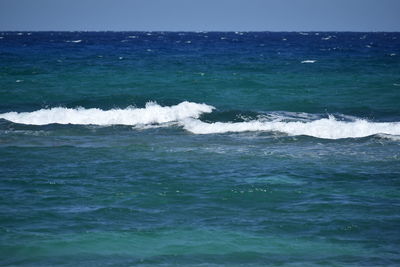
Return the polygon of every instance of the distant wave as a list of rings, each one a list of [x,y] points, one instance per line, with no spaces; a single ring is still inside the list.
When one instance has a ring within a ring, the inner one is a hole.
[[[103,110],[96,108],[87,109],[83,108],[64,108],[60,107],[20,113],[12,112],[0,114],[0,118],[22,124],[39,125],[56,124],[101,125],[129,125],[145,129],[155,125],[162,127],[168,127],[172,124],[181,126],[185,130],[194,134],[213,134],[256,131],[280,132],[295,136],[304,135],[326,139],[359,138],[374,135],[387,136],[385,135],[400,136],[400,122],[373,122],[349,116],[343,116],[346,120],[340,120],[332,116],[321,118],[315,114],[299,113],[298,117],[286,114],[280,115],[272,113],[267,116],[260,116],[256,119],[240,122],[205,122],[199,119],[202,114],[213,112],[213,106],[185,101],[179,104],[171,106],[161,106],[154,102],[148,102],[144,108],[129,107],[125,109],[119,109]]]
[[[301,63],[314,63],[318,60],[303,60],[305,61],[301,61]]]
[[[79,43],[83,41],[81,40],[69,40],[65,42],[72,43]]]

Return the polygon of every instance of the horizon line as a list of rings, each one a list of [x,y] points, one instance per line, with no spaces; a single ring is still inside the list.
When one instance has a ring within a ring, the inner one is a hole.
[[[159,32],[176,33],[184,32],[191,33],[208,33],[212,32],[216,33],[220,32],[239,33],[263,33],[267,32],[276,33],[283,33],[281,32],[290,33],[321,33],[325,32],[348,33],[400,33],[400,30],[398,31],[374,30],[370,31],[342,30],[319,30],[321,31],[315,30],[281,30],[283,31],[275,30],[4,30],[0,29],[0,32],[148,32],[156,32],[161,33]]]

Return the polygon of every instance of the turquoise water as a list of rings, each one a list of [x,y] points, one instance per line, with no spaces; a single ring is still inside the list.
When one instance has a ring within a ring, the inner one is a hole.
[[[197,33],[137,32],[4,32],[0,34],[0,168],[0,264],[4,266],[289,266],[396,266],[400,264],[400,33],[337,33],[203,32]]]

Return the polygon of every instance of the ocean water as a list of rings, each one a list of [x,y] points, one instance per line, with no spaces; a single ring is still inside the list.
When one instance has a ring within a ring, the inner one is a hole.
[[[0,32],[0,266],[11,266],[399,266],[400,259],[400,33],[289,32]]]

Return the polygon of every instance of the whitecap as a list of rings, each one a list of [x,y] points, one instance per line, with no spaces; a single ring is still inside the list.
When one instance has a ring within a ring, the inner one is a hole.
[[[286,122],[282,121],[273,121],[257,120],[242,122],[220,122],[208,123],[195,119],[187,119],[182,122],[183,127],[188,131],[195,134],[213,134],[235,132],[268,131],[266,132],[282,132],[292,136],[303,135],[326,139],[357,138],[379,134],[400,135],[400,122],[371,122],[360,119],[353,121],[342,121],[336,120],[332,115],[330,117],[307,122],[297,121]]]
[[[74,43],[79,43],[83,41],[81,40],[69,40],[71,41],[67,41],[65,42]]]
[[[107,126],[112,125],[129,125],[137,129],[148,129],[153,127],[164,127],[179,126],[193,134],[215,134],[249,132],[277,132],[292,136],[303,135],[326,139],[359,138],[374,135],[385,136],[397,141],[400,137],[400,122],[373,122],[352,116],[340,115],[339,119],[333,116],[322,118],[316,114],[285,112],[271,112],[259,115],[257,119],[249,119],[242,122],[204,122],[199,119],[202,114],[211,113],[215,108],[210,105],[184,101],[176,105],[168,106],[161,106],[154,102],[148,102],[144,108],[129,107],[124,109],[118,109],[104,110],[96,108],[68,108],[58,107],[30,112],[11,112],[0,114],[0,118],[16,123],[33,125],[62,124],[93,125]]]
[[[118,109],[104,110],[96,108],[87,109],[83,108],[67,108],[59,107],[48,109],[43,109],[31,112],[25,112],[19,113],[15,112],[11,112],[0,114],[0,118],[8,120],[16,123],[34,125],[44,125],[57,123],[62,124],[95,125],[130,125],[162,123],[177,121],[189,118],[198,118],[201,114],[213,112],[214,107],[204,104],[200,104],[186,101],[176,105],[163,107],[154,102],[148,102],[144,108],[139,108],[129,107],[125,109]]]
[[[318,60],[303,60],[305,61],[301,61],[301,63],[314,63]]]

